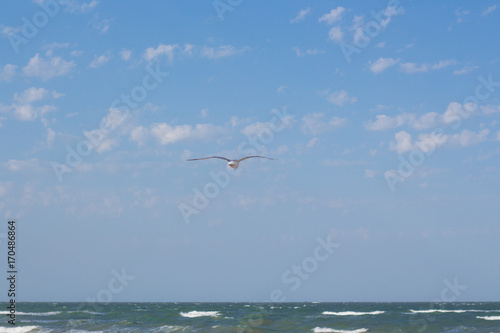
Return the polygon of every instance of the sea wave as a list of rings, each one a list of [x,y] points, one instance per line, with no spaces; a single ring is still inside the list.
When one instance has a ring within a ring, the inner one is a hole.
[[[477,316],[476,318],[480,319],[489,320],[500,320],[500,316]]]
[[[326,315],[330,315],[345,316],[349,316],[368,315],[377,315],[385,313],[385,311],[381,311],[363,312],[346,311],[340,312],[335,312],[325,311],[321,314]]]
[[[23,312],[17,311],[16,314],[18,315],[22,315],[41,316],[48,316],[57,315],[61,313],[61,311],[42,312]],[[7,314],[11,313],[10,312],[6,311],[0,311],[0,315]]]
[[[470,309],[466,310],[462,309],[453,310],[437,309],[430,309],[426,310],[411,310],[409,311],[413,314],[424,313],[434,313],[438,312],[439,313],[457,313],[476,312],[489,312],[486,310],[480,310]]]
[[[313,332],[316,333],[359,333],[368,332],[368,329],[364,328],[353,330],[339,330],[330,328],[318,327],[317,327],[313,329]]]
[[[17,327],[1,327],[0,330],[1,333],[25,333],[38,331],[41,328],[37,326],[19,326]]]
[[[164,333],[173,332],[180,330],[183,330],[187,327],[180,326],[164,325],[162,326],[157,328],[151,331],[152,332]]]
[[[220,316],[220,312],[218,311],[191,311],[189,312],[180,312],[180,315],[184,317],[193,318],[205,316],[210,316],[215,317]]]

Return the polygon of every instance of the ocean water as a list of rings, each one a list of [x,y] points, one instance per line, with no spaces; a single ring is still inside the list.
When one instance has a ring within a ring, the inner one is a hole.
[[[352,333],[373,332],[445,332],[449,333],[472,332],[477,333],[500,332],[500,303],[308,303],[105,303],[19,303],[16,308],[16,326],[9,325],[6,307],[8,303],[1,303],[0,333],[5,332],[71,332],[75,333],[98,332],[326,332]]]

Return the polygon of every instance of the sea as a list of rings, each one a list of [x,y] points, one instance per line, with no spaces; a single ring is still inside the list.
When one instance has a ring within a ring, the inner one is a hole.
[[[326,332],[351,333],[374,332],[445,332],[449,333],[472,332],[476,333],[489,332],[500,332],[500,303],[320,303],[311,302],[297,303],[38,303],[17,303],[14,326],[8,323],[10,312],[7,308],[8,303],[1,303],[0,332],[71,332],[75,333],[98,332],[254,332]]]

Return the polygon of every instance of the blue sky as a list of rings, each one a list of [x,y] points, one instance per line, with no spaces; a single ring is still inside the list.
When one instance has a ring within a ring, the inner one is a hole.
[[[500,172],[500,136],[499,7],[496,2],[342,1],[120,1],[37,0],[4,2],[0,17],[0,131],[2,150],[0,165],[0,212],[7,232],[7,219],[16,219],[18,227],[19,300],[46,301],[374,301],[499,300],[498,283]],[[277,160],[254,159],[242,162],[238,170],[230,170],[222,160],[189,162],[185,159],[215,155],[238,158],[249,154],[265,155]]]

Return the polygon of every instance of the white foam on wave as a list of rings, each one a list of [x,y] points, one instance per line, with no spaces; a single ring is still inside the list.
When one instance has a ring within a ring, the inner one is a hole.
[[[385,313],[385,311],[381,311],[363,312],[357,312],[351,311],[337,312],[325,311],[321,314],[326,315],[330,315],[345,316],[349,316],[368,315],[377,315]]]
[[[329,328],[315,327],[313,330],[314,333],[359,333],[368,332],[368,329],[364,328],[353,330],[340,330]]]
[[[41,316],[46,316],[57,315],[61,313],[61,311],[43,312],[23,312],[17,311],[16,314],[18,315],[22,315]],[[4,314],[8,314],[11,312],[5,311],[0,311],[0,315]]]
[[[489,320],[500,320],[500,316],[477,316],[476,318],[480,319]]]
[[[218,311],[191,311],[189,312],[180,312],[180,315],[184,317],[193,318],[206,316],[210,316],[215,317],[220,316],[220,312]]]
[[[38,331],[41,328],[37,326],[20,326],[18,327],[0,327],[0,333],[25,333]]]
[[[476,312],[487,312],[487,310],[477,310],[473,309],[465,310],[460,309],[456,310],[452,310],[436,309],[429,309],[427,310],[411,310],[409,311],[413,314],[422,313],[436,313],[434,312],[443,313],[457,313]]]
[[[182,330],[186,328],[187,327],[179,326],[164,325],[162,326],[157,328],[151,331],[153,332],[164,333],[173,332],[178,330]]]

